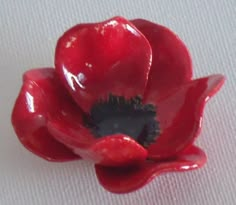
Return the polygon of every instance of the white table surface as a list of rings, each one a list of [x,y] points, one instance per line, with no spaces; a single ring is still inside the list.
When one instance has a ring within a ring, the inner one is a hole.
[[[112,1],[98,0],[91,1],[75,0],[20,0],[0,0],[0,134],[0,205],[141,205],[236,205],[236,199],[236,50],[236,0],[200,0],[196,1],[184,0],[179,1],[169,0],[141,0],[137,1],[127,0]],[[30,68],[49,66],[53,66],[54,49],[57,38],[68,28],[78,23],[101,21],[116,15],[121,15],[129,19],[138,18],[144,18],[167,26],[176,32],[185,41],[192,54],[195,78],[214,73],[224,73],[227,77],[227,82],[223,88],[206,106],[202,132],[197,142],[208,154],[208,163],[204,168],[195,171],[182,173],[169,173],[156,178],[147,186],[133,193],[122,195],[111,194],[103,189],[97,182],[92,165],[86,162],[80,161],[65,163],[50,163],[31,154],[21,145],[15,135],[10,122],[10,116],[13,104],[21,86],[21,74]]]

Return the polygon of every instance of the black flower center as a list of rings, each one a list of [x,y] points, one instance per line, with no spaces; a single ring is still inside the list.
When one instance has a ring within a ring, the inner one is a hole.
[[[143,105],[140,97],[135,97],[127,100],[123,97],[110,95],[107,101],[101,101],[97,103],[93,106],[91,110],[90,115],[85,118],[85,123],[97,138],[105,136],[119,133],[128,135],[134,139],[143,146],[147,146],[154,141],[159,134],[159,124],[156,120],[156,109],[153,105],[149,104]]]

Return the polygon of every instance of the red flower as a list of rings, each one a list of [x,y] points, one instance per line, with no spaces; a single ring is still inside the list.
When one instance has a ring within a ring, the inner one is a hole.
[[[192,80],[191,60],[187,49],[181,40],[170,30],[162,26],[140,19],[129,21],[119,16],[103,22],[92,24],[80,24],[67,31],[58,41],[55,58],[55,69],[51,68],[34,69],[26,72],[23,79],[23,85],[15,104],[12,116],[12,121],[15,131],[23,145],[32,152],[50,161],[65,161],[83,158],[91,160],[95,163],[96,173],[101,184],[109,191],[119,193],[132,191],[140,187],[162,172],[190,170],[201,167],[206,161],[206,156],[204,152],[193,144],[200,130],[204,105],[209,98],[219,90],[224,81],[224,77],[219,74]]]

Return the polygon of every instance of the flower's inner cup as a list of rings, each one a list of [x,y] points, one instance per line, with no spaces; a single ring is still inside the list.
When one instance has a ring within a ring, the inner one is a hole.
[[[120,133],[121,134],[125,134],[134,139],[143,146],[147,146],[154,141],[159,134],[160,131],[158,122],[155,120],[156,116],[156,109],[152,104],[143,105],[140,97],[135,97],[127,100],[123,97],[110,95],[107,101],[102,101],[95,104],[91,109],[90,116],[85,118],[85,123],[90,129],[97,138],[101,137]]]

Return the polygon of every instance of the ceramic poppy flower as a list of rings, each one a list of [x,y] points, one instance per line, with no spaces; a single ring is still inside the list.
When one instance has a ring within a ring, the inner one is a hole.
[[[93,161],[99,182],[109,191],[119,193],[129,192],[139,188],[148,182],[155,176],[163,172],[189,170],[201,167],[206,161],[206,156],[204,152],[193,144],[200,130],[204,105],[209,98],[219,90],[224,81],[224,76],[217,74],[193,80],[192,75],[191,59],[187,49],[181,40],[169,29],[145,20],[140,19],[129,21],[121,17],[115,17],[106,21],[98,23],[80,24],[70,29],[58,40],[55,57],[55,68],[49,68],[33,69],[26,72],[23,78],[23,85],[15,104],[12,115],[12,122],[16,133],[23,145],[35,154],[48,160],[61,162],[78,159],[87,159]]]

